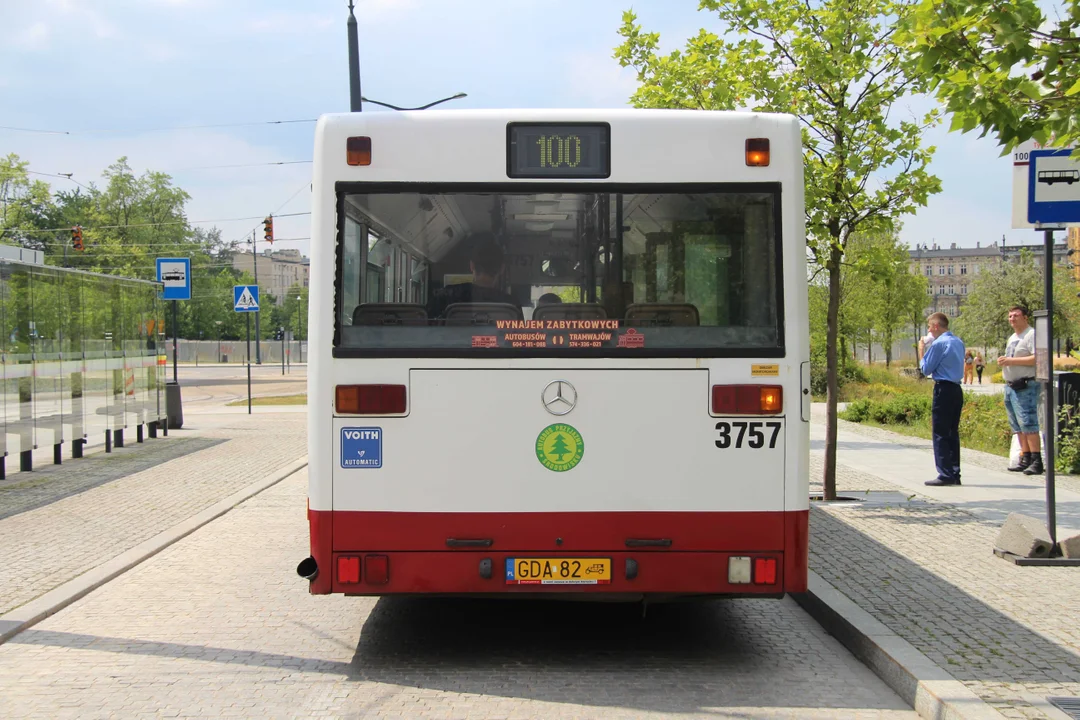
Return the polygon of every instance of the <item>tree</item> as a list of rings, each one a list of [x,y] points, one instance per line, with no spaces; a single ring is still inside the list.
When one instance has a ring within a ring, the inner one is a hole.
[[[988,348],[993,347],[1002,348],[1012,331],[1007,321],[1008,307],[1019,304],[1031,309],[1042,307],[1044,287],[1041,257],[1037,265],[1033,255],[1024,249],[1017,261],[1006,261],[977,275],[974,279],[961,313],[953,327],[954,331],[968,346]],[[1056,335],[1061,336],[1071,333],[1080,317],[1080,308],[1075,293],[1075,284],[1064,267],[1054,267],[1054,326]]]
[[[951,129],[966,132],[981,127],[983,136],[993,132],[1005,153],[1026,140],[1065,145],[1080,138],[1080,38],[1080,3],[1076,0],[1065,0],[1061,18],[1050,23],[1035,0],[922,0],[904,20],[897,40],[910,49],[910,70],[930,77],[930,87],[953,116]]]
[[[658,55],[659,34],[642,32],[632,11],[625,12],[620,33],[625,40],[614,54],[621,64],[636,69],[640,86],[632,98],[636,106],[727,110],[739,108],[797,114],[803,125],[807,239],[811,250],[828,275],[827,348],[828,401],[824,498],[835,499],[837,371],[841,269],[849,238],[856,232],[884,232],[893,229],[895,219],[925,204],[930,194],[940,192],[940,182],[926,170],[934,149],[921,146],[922,132],[937,116],[897,121],[889,117],[894,105],[909,93],[923,90],[920,77],[907,74],[901,49],[893,40],[894,24],[908,13],[909,5],[901,0],[701,0],[699,7],[717,12],[724,35],[739,36],[729,41],[703,29],[687,43],[687,51]]]
[[[895,234],[861,237],[857,253],[853,253],[855,274],[863,279],[864,295],[857,300],[868,317],[873,337],[884,347],[886,367],[891,365],[893,347],[899,330],[914,314],[922,314],[926,304],[926,291],[927,281],[922,276],[911,273],[909,254]]]
[[[0,159],[0,241],[40,250],[44,248],[39,238],[35,236],[34,231],[48,214],[52,204],[48,185],[40,180],[30,181],[27,169],[28,163],[22,160],[14,153]]]

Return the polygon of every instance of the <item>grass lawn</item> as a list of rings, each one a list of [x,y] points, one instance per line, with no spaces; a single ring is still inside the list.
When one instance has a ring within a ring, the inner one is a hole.
[[[962,428],[961,435],[961,448],[976,450],[1008,458],[1009,450],[1008,445],[1003,445],[999,438],[987,437],[981,432],[974,436],[969,432],[966,437]],[[931,440],[932,435],[928,418],[911,424],[885,424],[869,420],[858,423],[867,426],[880,428],[899,434]],[[1000,412],[1005,412],[1003,407]]]
[[[296,395],[278,396],[260,397],[252,398],[251,403],[254,406],[307,405],[307,398],[306,394],[298,394]],[[234,401],[227,403],[227,406],[246,406],[248,401],[246,398]]]

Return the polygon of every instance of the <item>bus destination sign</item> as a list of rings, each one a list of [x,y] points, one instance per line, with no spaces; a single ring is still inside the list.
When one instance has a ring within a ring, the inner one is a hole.
[[[610,126],[606,123],[585,124],[512,123],[508,124],[507,175],[512,178],[606,178],[610,176]]]

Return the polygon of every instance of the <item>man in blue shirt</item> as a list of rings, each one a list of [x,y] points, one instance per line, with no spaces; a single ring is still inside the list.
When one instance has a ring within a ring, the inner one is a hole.
[[[934,378],[934,387],[932,405],[932,438],[938,477],[925,483],[930,486],[960,485],[960,448],[959,425],[963,401],[963,392],[960,384],[963,378],[965,349],[963,342],[948,330],[949,320],[945,314],[938,312],[928,317],[928,330],[933,339],[928,345],[924,337],[919,343],[920,366],[924,375]]]

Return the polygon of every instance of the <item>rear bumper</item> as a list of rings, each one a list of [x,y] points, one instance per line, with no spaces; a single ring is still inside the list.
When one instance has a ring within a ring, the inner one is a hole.
[[[808,511],[741,513],[385,513],[309,510],[311,553],[320,570],[309,586],[313,594],[391,595],[396,594],[502,595],[693,596],[777,596],[806,590],[808,540],[807,533]],[[569,558],[609,558],[612,562],[611,583],[594,585],[508,585],[503,571],[506,558]],[[776,560],[776,580],[769,583],[729,583],[728,562],[733,555]],[[336,558],[342,556],[360,557],[360,572],[356,582],[340,582]],[[372,583],[364,571],[368,554],[386,557],[388,566],[385,583],[379,576]],[[667,547],[628,548],[627,539],[670,540]],[[491,541],[485,548],[450,549],[447,540]],[[491,569],[485,578],[484,560]]]

